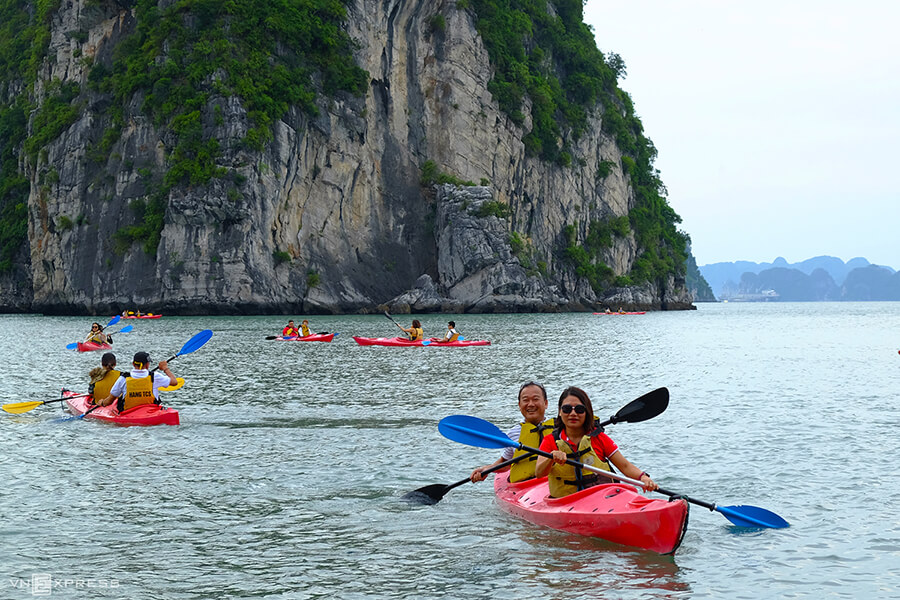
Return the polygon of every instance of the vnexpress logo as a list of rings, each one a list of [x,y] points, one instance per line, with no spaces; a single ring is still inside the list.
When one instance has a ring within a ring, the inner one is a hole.
[[[8,579],[9,583],[12,587],[22,590],[30,590],[32,596],[51,596],[54,588],[70,588],[81,589],[103,588],[107,589],[119,587],[119,581],[115,579],[75,578],[64,577],[55,579],[50,573],[33,573],[30,579]]]

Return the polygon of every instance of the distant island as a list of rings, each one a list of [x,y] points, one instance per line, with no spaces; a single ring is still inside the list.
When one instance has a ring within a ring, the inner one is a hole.
[[[746,261],[722,262],[699,266],[699,270],[717,299],[723,301],[900,301],[900,273],[891,267],[873,264],[861,257],[854,258],[847,262],[833,256],[819,256],[796,263],[788,263],[783,257],[778,257],[771,263],[758,263]],[[705,300],[698,297],[695,301]]]

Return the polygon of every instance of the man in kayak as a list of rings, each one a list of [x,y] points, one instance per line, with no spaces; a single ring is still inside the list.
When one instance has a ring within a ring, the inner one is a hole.
[[[133,369],[129,375],[124,375],[116,381],[107,397],[94,403],[103,406],[107,406],[117,401],[116,408],[120,413],[139,405],[158,403],[159,393],[159,387],[177,386],[177,379],[168,366],[167,361],[159,362],[157,369],[163,373],[157,372],[152,373],[148,370],[150,359],[149,353],[141,351],[136,353],[133,360]]]
[[[300,335],[299,331],[296,327],[293,320],[289,320],[288,324],[283,329],[282,333],[282,337],[296,337]]]
[[[423,340],[424,336],[423,330],[420,321],[415,318],[412,322],[412,326],[408,329],[401,326],[397,324],[398,328],[407,333],[409,341],[418,341]]]
[[[89,372],[90,380],[88,390],[92,397],[92,404],[95,399],[104,399],[109,395],[110,391],[114,384],[120,378],[121,372],[115,369],[117,362],[115,355],[112,353],[104,353],[101,360],[101,366],[93,369]]]
[[[103,333],[103,328],[100,324],[96,322],[92,324],[91,331],[86,338],[84,342],[89,342],[97,344],[112,344],[112,338],[109,336]]]
[[[568,458],[606,471],[612,471],[610,461],[625,476],[641,481],[648,492],[659,488],[647,474],[627,460],[610,437],[597,428],[590,399],[585,391],[573,386],[563,391],[559,399],[557,424],[552,433],[544,438],[540,445],[540,450],[552,454],[553,458],[538,456],[535,467],[535,477],[548,476],[550,496],[560,498],[595,485],[616,481],[565,463]]]
[[[522,385],[519,391],[518,400],[518,405],[524,421],[513,427],[506,433],[509,438],[532,448],[540,446],[542,439],[554,428],[554,419],[545,420],[545,414],[548,407],[547,395],[543,385],[532,381]],[[470,475],[470,481],[475,482],[484,480],[485,476],[482,471],[514,458],[523,457],[509,467],[499,469],[499,473],[510,469],[510,482],[516,482],[523,481],[534,477],[534,467],[537,456],[522,450],[514,450],[511,446],[503,449],[500,457],[494,463],[476,468]]]
[[[432,338],[433,343],[444,343],[453,342],[457,341],[459,337],[459,333],[455,328],[455,321],[448,321],[448,330],[445,334],[443,338],[440,339]]]

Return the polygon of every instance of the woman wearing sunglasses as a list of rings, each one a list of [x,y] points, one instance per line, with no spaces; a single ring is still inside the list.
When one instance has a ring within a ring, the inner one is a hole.
[[[644,472],[626,459],[612,439],[596,426],[591,402],[586,392],[578,387],[569,387],[560,395],[557,425],[552,434],[544,437],[539,449],[552,454],[553,458],[538,457],[535,467],[536,477],[547,476],[551,496],[559,498],[598,484],[611,483],[616,481],[565,463],[568,458],[607,471],[611,471],[610,461],[623,475],[642,482],[647,491],[657,490],[658,485]]]
[[[110,337],[103,333],[103,328],[100,324],[95,322],[92,325],[91,331],[84,342],[92,342],[98,344],[111,344],[112,342]]]

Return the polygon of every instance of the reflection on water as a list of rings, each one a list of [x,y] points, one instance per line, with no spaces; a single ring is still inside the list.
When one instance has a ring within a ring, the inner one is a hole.
[[[899,358],[900,303],[819,304],[703,305],[696,311],[611,319],[589,315],[456,315],[463,336],[492,339],[491,347],[453,349],[358,347],[349,335],[391,336],[393,325],[380,316],[314,317],[313,329],[343,332],[330,344],[266,342],[284,325],[281,317],[168,318],[136,323],[133,333],[115,338],[120,364],[142,349],[156,359],[172,356],[194,333],[209,327],[216,333],[205,347],[170,364],[186,386],[164,397],[182,413],[180,427],[121,428],[78,420],[60,423],[61,409],[46,405],[23,415],[0,415],[1,528],[0,598],[21,597],[7,582],[45,572],[57,577],[113,576],[122,586],[108,597],[151,598],[450,598],[748,598],[826,595],[837,598],[886,597],[900,589],[900,522],[889,500],[900,493],[893,463],[900,452]],[[425,485],[454,483],[500,454],[447,441],[437,433],[437,420],[451,414],[474,414],[504,429],[518,419],[515,399],[520,383],[531,378],[545,384],[553,404],[564,387],[577,384],[589,391],[598,415],[610,415],[641,394],[665,385],[672,395],[667,412],[645,423],[611,425],[607,430],[630,460],[644,468],[664,487],[715,503],[760,505],[788,519],[790,529],[743,531],[718,514],[693,506],[687,535],[674,557],[665,557],[542,528],[506,515],[495,505],[490,482],[461,485],[432,506],[410,504],[402,496]],[[63,386],[81,391],[99,355],[67,351],[64,344],[82,338],[91,319],[0,314],[0,327],[7,340],[29,340],[27,351],[12,343],[0,348],[1,403],[55,398]],[[444,330],[447,315],[423,315],[427,336]]]

